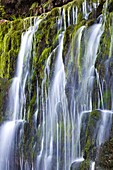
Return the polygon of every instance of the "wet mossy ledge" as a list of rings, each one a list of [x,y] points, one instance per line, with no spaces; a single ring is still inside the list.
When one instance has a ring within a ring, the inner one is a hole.
[[[16,20],[12,22],[11,21],[7,21],[0,24],[0,77],[3,78],[7,78],[9,79],[14,77],[14,75],[16,64],[18,54],[20,46],[21,38],[21,34],[26,30],[27,30],[30,24],[34,19],[34,17],[32,18],[27,18],[23,20],[21,19]]]
[[[82,1],[79,1],[75,0],[71,2],[70,2],[62,7],[57,7],[53,9],[49,12],[48,13],[44,13],[40,16],[38,17],[42,18],[42,22],[40,23],[38,31],[36,33],[36,55],[38,62],[38,63],[43,60],[44,52],[45,48],[47,48],[46,51],[51,48],[51,52],[58,41],[58,34],[61,32],[57,33],[57,26],[58,26],[56,21],[60,18],[61,18],[62,12],[62,8],[64,11],[64,18],[66,27],[67,27],[64,40],[64,45],[68,38],[68,41],[70,43],[72,35],[73,35],[73,29],[75,34],[76,30],[81,26],[80,22],[83,21],[82,24],[86,24],[86,20],[85,22],[83,16],[81,13],[81,9]],[[16,64],[17,56],[19,51],[21,39],[21,34],[30,27],[29,26],[34,24],[34,19],[35,21],[36,16],[32,17],[30,17],[23,19],[15,19],[15,21],[3,20],[1,20],[0,25],[0,73],[0,77],[5,78],[11,78],[14,76],[14,72]],[[78,9],[78,14],[76,23],[72,23],[72,19],[71,19],[69,24],[73,26],[69,27],[67,22],[68,22],[67,18],[72,16],[72,9],[77,7]],[[64,56],[66,55],[68,47],[68,43],[64,49]]]

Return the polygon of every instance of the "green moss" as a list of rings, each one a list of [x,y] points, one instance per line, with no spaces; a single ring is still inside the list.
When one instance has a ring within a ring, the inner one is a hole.
[[[34,10],[33,9],[38,7],[38,2],[35,2],[31,5],[30,10]]]
[[[6,79],[4,79],[0,77],[0,122],[2,122],[3,121],[6,109],[6,102],[3,101],[7,101],[8,97],[8,92],[10,84],[10,81]]]
[[[34,67],[36,71],[37,72],[35,72],[38,78],[39,78],[39,82],[41,82],[44,77],[44,71],[45,65],[47,58],[49,55],[51,51],[51,47],[47,48],[45,48],[42,52],[41,56],[39,58],[35,57],[34,66]]]
[[[49,55],[50,51],[51,51],[51,47],[49,48],[45,48],[42,53],[40,57],[39,63],[40,61],[41,63],[45,61]]]
[[[108,89],[107,90],[103,92],[103,100],[105,108],[110,109],[111,109],[111,91],[112,90]]]
[[[42,4],[43,9],[48,10],[51,2],[51,0],[48,0],[46,3]]]
[[[99,152],[98,159],[96,161],[96,169],[109,170],[111,170],[113,167],[113,139],[112,139],[108,141],[107,141],[103,144],[101,146]]]
[[[93,110],[90,114],[91,118],[92,118],[98,121],[99,120],[101,115],[99,110]],[[92,127],[94,125],[93,123]]]
[[[91,19],[86,22],[86,26],[88,27],[94,24],[95,23],[95,19],[93,19],[95,18]]]
[[[112,14],[108,13],[107,13],[106,17],[106,21],[104,27],[104,31],[102,35],[100,40],[100,44],[99,46],[97,58],[96,63],[96,67],[100,75],[104,78],[104,74],[105,76],[104,71],[106,69],[103,69],[105,61],[110,57],[111,57],[112,53],[111,55],[110,50],[111,41],[112,33],[111,28],[112,30],[112,24],[111,20],[112,18]]]
[[[34,92],[33,96],[30,101],[28,108],[29,112],[28,111],[29,114],[27,115],[27,119],[31,125],[32,121],[32,117],[34,113],[35,112],[33,112],[36,101],[36,93]]]
[[[42,52],[44,48],[52,45],[56,36],[57,32],[56,22],[56,18],[54,17],[52,18],[47,19],[40,23],[38,31],[36,35],[37,40],[37,44],[38,42],[40,43],[39,46],[42,46],[40,50],[42,49]]]
[[[8,64],[8,57],[9,59],[8,53],[5,52],[1,54],[3,55],[0,56],[0,77],[4,78],[2,77],[8,78],[9,77],[9,73],[8,69],[9,71],[8,67],[9,69]]]
[[[11,30],[4,36],[3,43],[4,41],[3,47],[3,51],[5,51],[0,53],[2,53],[0,57],[0,67],[1,65],[0,76],[3,77],[7,77],[7,78],[11,76],[9,75],[14,75],[11,73],[14,72],[13,68],[15,67],[11,67],[12,65],[12,64],[14,65],[16,57],[17,59],[18,50],[19,52],[20,42],[21,32],[17,31],[17,33],[15,30],[14,34]],[[11,69],[11,68],[12,68],[12,72]],[[12,58],[13,57],[15,58]],[[13,63],[12,62],[13,60]]]
[[[50,12],[47,13],[46,21],[47,20],[51,18],[55,18],[61,15],[60,14],[59,11],[60,13],[60,8],[59,7],[55,7],[57,8],[53,8]]]
[[[70,47],[70,45],[72,38],[72,33],[74,29],[74,27],[72,24],[71,26],[67,28],[64,36],[63,47],[64,45],[63,52],[63,58],[65,62],[66,53],[67,55]]]
[[[80,165],[79,170],[89,170],[90,168],[90,160],[87,160],[83,161]]]
[[[16,65],[17,63],[17,58],[19,50],[19,48],[15,49],[11,49],[8,53],[9,58],[8,56],[9,60],[9,65],[8,63],[9,71],[9,78],[10,78],[14,77]]]
[[[29,27],[30,23],[30,22],[34,21],[34,17],[30,18],[26,18],[25,20],[20,19],[10,22],[9,21],[4,23],[0,24],[0,69],[0,77],[9,78],[13,78],[11,77],[15,75],[14,74],[16,63],[17,58],[20,46],[21,38],[21,34]]]
[[[2,19],[5,15],[6,13],[4,9],[4,6],[0,5],[0,19]]]
[[[99,110],[95,110],[91,112],[90,115],[86,131],[85,142],[85,144],[84,155],[86,159],[91,159],[95,158],[96,150],[95,151],[96,147],[96,140],[98,132],[99,122],[100,124],[101,112]]]
[[[21,141],[19,150],[20,150],[21,153],[22,151],[21,155],[24,151],[24,160],[27,160],[29,163],[30,164],[33,158],[33,151],[34,137],[32,135],[32,130],[29,124],[29,123],[26,122],[24,125],[24,128],[23,141]]]

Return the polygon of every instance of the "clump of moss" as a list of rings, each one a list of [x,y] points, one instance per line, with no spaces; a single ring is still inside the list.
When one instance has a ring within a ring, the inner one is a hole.
[[[1,78],[0,76],[0,124],[4,119],[6,108],[8,97],[8,92],[10,85],[10,81],[7,79]]]
[[[87,160],[83,161],[80,165],[79,169],[82,170],[89,170],[90,166],[90,160]]]
[[[96,152],[95,148],[96,150],[96,141],[98,133],[98,130],[101,119],[100,120],[101,116],[101,112],[99,110],[95,110],[91,112],[90,115],[86,131],[85,142],[85,148],[84,152],[85,158],[89,159],[93,158],[91,159],[95,158],[96,154],[95,156],[96,153],[95,150]]]
[[[32,19],[28,18],[24,20],[20,19],[10,22],[10,21],[0,24],[0,69],[0,77],[8,78],[12,78],[14,75],[14,71],[16,66],[16,62],[20,46],[21,40],[21,36],[22,32],[24,32],[30,25],[30,20]],[[12,66],[13,64],[13,68]]]
[[[4,9],[4,6],[2,5],[0,5],[0,19],[4,19],[2,18],[4,17],[6,13]]]
[[[106,142],[100,146],[99,153],[99,154],[96,160],[96,168],[99,169],[103,169],[104,170],[108,169],[109,170],[113,168],[113,137],[111,140]]]

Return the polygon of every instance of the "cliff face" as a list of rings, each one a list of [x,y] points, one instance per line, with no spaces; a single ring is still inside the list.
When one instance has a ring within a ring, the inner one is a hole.
[[[1,14],[1,18],[4,17],[6,19],[10,19],[12,20],[18,17],[27,17],[31,15],[39,15],[45,12],[47,12],[51,10],[52,9],[57,6],[61,6],[71,1],[69,0],[60,0],[62,1],[56,0],[57,1],[51,0],[48,1],[44,0],[40,1],[32,0],[16,0],[18,1],[14,0],[2,0],[1,3],[1,11],[0,9]]]
[[[78,103],[83,100],[75,97],[83,92],[79,90],[79,86],[82,87],[82,78],[84,78],[84,73],[87,69],[84,65],[85,59],[86,53],[85,49],[89,48],[88,54],[90,55],[90,43],[88,47],[89,38],[88,37],[94,29],[93,25],[97,25],[102,22],[103,26],[95,63],[94,64],[95,69],[93,77],[91,77],[94,81],[90,104],[92,103],[92,110],[86,112],[81,120],[80,138],[79,142],[83,153],[84,161],[80,163],[73,162],[70,166],[72,170],[76,170],[77,166],[79,170],[89,169],[91,160],[92,161],[96,162],[96,169],[101,169],[101,170],[113,168],[112,163],[112,159],[113,137],[112,132],[113,126],[112,117],[107,123],[111,125],[111,127],[107,126],[110,136],[104,135],[106,136],[106,142],[100,146],[98,143],[98,136],[99,126],[102,122],[101,118],[103,113],[103,108],[107,110],[106,114],[111,115],[113,107],[112,95],[113,89],[113,42],[113,33],[112,29],[113,25],[113,11],[112,0],[107,3],[103,0],[99,4],[95,4],[95,0],[89,1],[84,5],[82,1],[45,1],[17,0],[3,0],[1,3],[1,19],[8,19],[1,21],[0,28],[0,121],[1,123],[8,120],[8,115],[11,114],[7,107],[8,99],[8,92],[14,77],[17,63],[18,52],[19,52],[22,33],[28,30],[29,26],[34,24],[36,18],[35,16],[27,17],[31,15],[40,15],[41,21],[33,39],[33,48],[31,52],[31,56],[29,69],[30,69],[25,90],[26,101],[25,104],[25,119],[26,121],[23,128],[23,138],[18,144],[13,162],[15,165],[16,169],[20,169],[19,157],[23,156],[23,164],[26,165],[26,160],[28,163],[30,168],[36,164],[37,154],[40,154],[41,142],[41,129],[44,125],[43,120],[43,114],[42,110],[47,108],[44,106],[49,103],[46,98],[49,92],[48,88],[53,80],[52,77],[55,71],[55,66],[57,51],[55,51],[59,45],[59,36],[63,32],[64,34],[62,56],[66,74],[66,85],[65,89],[68,102],[69,116],[69,120],[71,120],[71,109],[75,111],[75,115],[83,104],[83,108],[85,104],[81,102],[76,109],[70,107],[73,103],[72,99],[76,99]],[[66,125],[67,131],[63,129],[65,124],[62,119],[58,121],[58,126],[54,131],[54,148],[58,145],[56,138],[57,134],[57,128],[60,128],[60,133],[62,134],[61,141],[61,148],[63,152],[65,152],[64,143],[65,138],[69,140],[72,138],[74,129],[72,129],[75,124],[79,125],[76,120],[73,125],[73,119],[69,126],[70,130]],[[55,108],[60,116],[63,111],[60,101]],[[53,162],[52,169],[56,169],[56,150],[54,150],[53,156]],[[34,114],[37,110],[37,106],[39,105],[38,114],[34,127]],[[91,91],[92,85],[88,82],[86,89],[87,93]],[[59,157],[59,165],[63,168],[63,161],[60,159],[64,153],[62,153]],[[48,56],[51,56],[51,61],[46,67]],[[40,99],[37,105],[37,93],[38,93]],[[44,99],[42,96],[42,86],[44,89]],[[81,40],[79,34],[82,29]],[[38,81],[38,85],[39,91],[37,92],[37,81]],[[74,145],[74,150],[76,150],[76,141]],[[95,39],[94,48],[96,44],[96,40]],[[95,37],[95,33],[91,36]],[[50,70],[47,68],[49,64]],[[19,130],[16,131],[19,135]],[[48,70],[50,71],[48,77]],[[83,83],[85,85],[85,79]]]

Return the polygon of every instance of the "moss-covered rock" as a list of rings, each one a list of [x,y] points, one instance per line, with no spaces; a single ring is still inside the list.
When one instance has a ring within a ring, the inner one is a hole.
[[[109,140],[111,141],[106,142],[102,145],[101,145],[97,159],[96,164],[96,170],[102,170],[100,169],[105,170],[109,170],[113,169],[113,139]]]
[[[89,170],[90,168],[90,160],[87,160],[83,161],[80,165],[79,170]]]
[[[4,119],[5,113],[7,105],[8,97],[8,92],[10,85],[11,82],[7,79],[1,78],[0,76],[0,124]]]
[[[98,145],[96,142],[98,134],[99,128],[99,126],[101,122],[101,111],[97,110],[95,110],[90,113],[90,114],[88,123],[85,136],[85,144],[84,155],[85,159],[89,159],[93,160],[96,156],[96,148]]]
[[[30,17],[32,18],[27,18],[24,20],[20,19],[12,22],[8,21],[0,24],[0,77],[5,78],[13,78],[14,76],[15,69],[18,55],[19,50],[21,41],[21,36],[22,32],[23,32],[29,27],[33,20],[34,23],[34,17]]]

